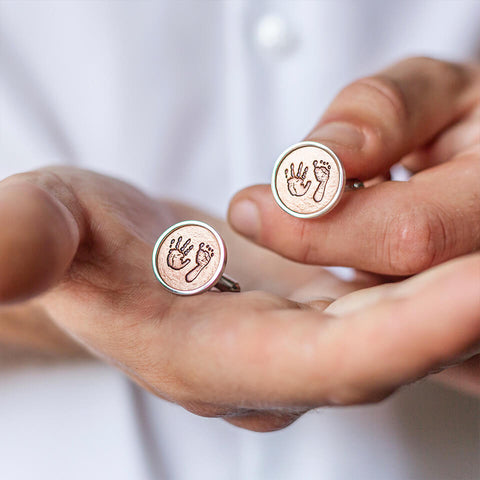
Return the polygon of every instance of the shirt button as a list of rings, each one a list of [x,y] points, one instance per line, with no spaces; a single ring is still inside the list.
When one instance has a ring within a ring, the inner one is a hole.
[[[267,53],[284,55],[292,52],[295,48],[297,43],[294,35],[290,27],[282,16],[275,14],[266,14],[258,20],[255,30],[255,37],[258,47],[262,50]]]

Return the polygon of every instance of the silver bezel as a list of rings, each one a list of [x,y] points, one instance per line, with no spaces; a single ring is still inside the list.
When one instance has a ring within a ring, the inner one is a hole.
[[[317,142],[309,141],[304,141],[295,144],[287,148],[278,158],[275,164],[272,175],[271,186],[272,192],[276,202],[283,210],[289,214],[298,218],[315,218],[324,215],[334,208],[338,203],[344,191],[346,182],[345,170],[340,160],[334,152],[324,145]],[[311,146],[319,148],[331,155],[338,167],[339,173],[339,185],[334,197],[328,205],[318,211],[307,214],[303,214],[293,211],[283,203],[278,194],[276,186],[276,178],[279,167],[285,157],[294,151],[305,146]]]
[[[189,221],[183,221],[173,225],[163,232],[157,240],[154,247],[152,255],[152,265],[155,276],[164,288],[175,294],[185,296],[195,295],[208,290],[215,286],[223,275],[227,261],[227,250],[224,242],[220,235],[209,225],[203,222],[191,220]],[[158,270],[157,260],[160,247],[164,239],[173,231],[184,226],[189,226],[194,225],[202,227],[210,231],[215,237],[220,248],[220,261],[215,273],[207,283],[201,287],[188,291],[178,290],[168,285],[162,278]]]

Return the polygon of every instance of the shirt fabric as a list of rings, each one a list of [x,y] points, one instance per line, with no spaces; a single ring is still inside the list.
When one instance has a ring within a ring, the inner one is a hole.
[[[218,215],[224,215],[230,197],[239,189],[253,183],[268,183],[276,156],[308,132],[339,89],[349,82],[407,56],[425,55],[460,61],[473,58],[479,52],[480,1],[427,1],[197,1],[145,2],[0,2],[0,176],[58,163],[83,167],[127,180],[151,194],[186,201]],[[308,414],[283,431],[265,434],[243,431],[220,420],[197,417],[134,386],[116,370],[98,363],[0,369],[0,476],[2,480],[113,478],[120,480],[179,479],[285,480],[300,479],[474,480],[480,476],[479,400],[424,382],[413,384],[377,406],[326,408]]]

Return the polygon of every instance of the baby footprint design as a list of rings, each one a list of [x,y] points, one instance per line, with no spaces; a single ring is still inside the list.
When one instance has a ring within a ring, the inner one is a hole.
[[[199,246],[196,255],[196,266],[192,270],[188,272],[185,278],[188,283],[192,282],[196,279],[203,269],[207,266],[211,259],[214,255],[214,250],[210,245],[206,245],[202,242]]]
[[[314,165],[314,174],[319,184],[313,196],[314,202],[321,202],[324,196],[326,186],[329,179],[331,166],[328,162],[321,160],[319,163],[316,159],[313,163]]]

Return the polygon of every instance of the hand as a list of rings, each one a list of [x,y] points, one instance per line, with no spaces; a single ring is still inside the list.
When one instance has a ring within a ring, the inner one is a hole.
[[[312,181],[308,181],[305,185],[305,180],[308,170],[306,166],[302,173],[303,163],[300,163],[297,174],[295,170],[293,162],[290,166],[290,176],[287,168],[285,171],[285,175],[287,179],[287,186],[290,193],[294,196],[302,196],[306,194],[310,187]]]
[[[183,245],[181,245],[182,237],[180,236],[175,245],[175,239],[172,239],[169,252],[167,258],[167,264],[172,268],[176,270],[183,269],[191,260],[186,257],[190,252],[193,248],[193,244],[189,246],[191,239],[187,239]]]
[[[89,353],[57,326],[51,320],[42,307],[35,301],[4,306],[0,304],[0,376],[8,369],[16,369],[20,366],[33,365],[37,367],[44,363],[63,362],[93,359]]]
[[[408,182],[382,182],[363,190],[345,193],[339,205],[326,216],[310,220],[298,219],[288,215],[275,204],[269,186],[253,186],[238,193],[232,201],[229,216],[232,226],[250,239],[291,259],[309,264],[344,265],[388,275],[411,275],[452,258],[478,250],[480,242],[480,70],[478,66],[453,64],[425,58],[414,58],[399,63],[373,76],[359,80],[348,86],[337,96],[307,139],[325,144],[336,152],[344,164],[347,178],[357,178],[366,181],[386,174],[393,164],[401,162],[415,173]]]
[[[151,270],[150,259],[155,237],[172,222],[170,206],[146,196],[124,183],[85,171],[63,168],[55,168],[14,176],[0,184],[0,217],[2,224],[0,239],[0,298],[3,303],[36,297],[57,324],[98,355],[120,368],[135,381],[160,397],[173,401],[200,415],[222,417],[234,424],[253,430],[272,430],[286,426],[307,410],[325,404],[351,404],[375,401],[385,397],[398,387],[473,353],[480,341],[479,300],[475,293],[479,280],[480,256],[462,258],[400,283],[375,287],[347,295],[335,302],[323,301],[304,303],[257,291],[234,294],[212,292],[189,298],[175,296],[160,287]],[[312,277],[312,289],[318,283]]]

